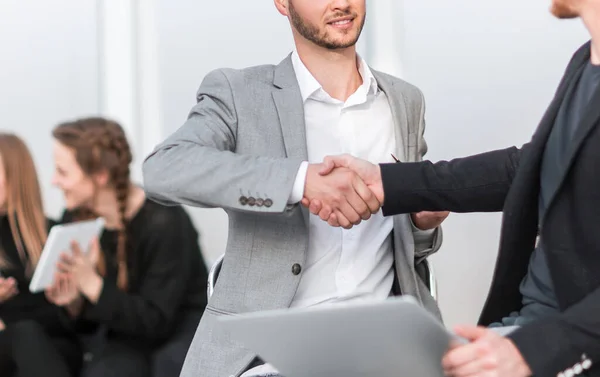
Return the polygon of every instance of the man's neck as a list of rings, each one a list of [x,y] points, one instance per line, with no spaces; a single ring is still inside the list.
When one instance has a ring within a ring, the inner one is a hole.
[[[591,54],[591,60],[592,64],[596,65],[600,65],[600,35],[597,37],[592,39]]]
[[[587,15],[582,15],[582,19],[591,36],[591,60],[592,64],[596,65],[600,65],[600,7],[597,9],[593,9],[589,11]]]
[[[345,101],[359,88],[362,83],[362,79],[358,69],[356,50],[354,46],[344,49],[334,51],[325,49],[314,45],[309,45],[301,43],[297,43],[297,52],[302,62],[327,93],[332,97],[341,101]]]

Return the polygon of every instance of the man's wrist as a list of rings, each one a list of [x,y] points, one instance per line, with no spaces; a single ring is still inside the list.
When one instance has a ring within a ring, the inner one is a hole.
[[[303,161],[300,166],[298,170],[290,196],[288,200],[288,204],[295,204],[301,201],[304,195],[305,187],[307,172],[309,164],[307,161]]]
[[[385,201],[385,191],[383,185],[382,176],[381,165],[379,164],[375,164],[377,173],[377,183],[381,189],[380,199],[379,197],[380,202],[381,206],[383,206]]]
[[[518,364],[517,376],[528,377],[532,376],[532,372],[530,367],[518,348],[514,342],[510,339],[506,339],[513,350],[515,356],[518,360],[517,366]]]

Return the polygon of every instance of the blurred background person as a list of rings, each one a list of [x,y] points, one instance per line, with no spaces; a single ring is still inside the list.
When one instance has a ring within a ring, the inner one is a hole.
[[[179,206],[166,207],[147,200],[143,190],[130,181],[131,151],[122,127],[117,123],[101,118],[87,118],[61,124],[54,131],[54,156],[56,169],[53,183],[63,191],[66,207],[61,223],[100,217],[105,219],[105,228],[98,242],[92,244],[87,254],[74,245],[72,256],[65,254],[57,266],[64,276],[69,276],[73,289],[50,297],[53,302],[67,309],[82,339],[86,353],[82,376],[173,376],[178,374],[207,301],[206,292],[207,273],[201,257],[197,232],[183,208]]]
[[[40,376],[63,377],[75,376],[81,363],[81,355],[78,344],[73,332],[62,322],[60,309],[47,301],[43,293],[34,294],[29,291],[28,286],[43,249],[51,222],[45,217],[36,170],[28,148],[20,138],[12,134],[0,133],[0,310],[0,376],[36,377]]]

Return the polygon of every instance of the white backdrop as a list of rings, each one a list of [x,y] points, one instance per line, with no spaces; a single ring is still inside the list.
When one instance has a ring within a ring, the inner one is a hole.
[[[96,3],[89,1],[55,0],[49,2],[41,0],[15,1],[0,1],[0,112],[2,116],[0,130],[16,133],[26,141],[34,156],[38,171],[47,211],[52,216],[58,216],[62,207],[62,198],[60,193],[50,185],[53,170],[51,141],[51,130],[59,122],[69,118],[96,113],[99,109],[98,43]]]
[[[227,2],[188,0],[106,0],[86,1],[62,0],[0,1],[0,45],[3,49],[0,59],[0,109],[3,115],[1,129],[18,132],[26,139],[34,154],[43,185],[48,213],[56,216],[62,207],[61,195],[49,185],[52,170],[50,132],[55,123],[67,118],[100,113],[122,121],[136,151],[134,177],[139,178],[141,160],[157,142],[182,124],[195,100],[195,93],[204,75],[217,67],[236,67],[279,62],[292,50],[292,41],[287,21],[277,13],[271,1],[232,0]],[[369,12],[366,30],[360,45],[361,54],[376,68],[398,75],[419,86],[425,93],[428,106],[426,137],[430,147],[429,158],[435,161],[523,143],[528,140],[548,102],[573,51],[587,39],[579,21],[561,22],[553,19],[547,11],[548,2],[457,0],[368,0]],[[440,284],[441,305],[448,324],[475,321],[485,297],[496,255],[500,214],[452,215],[445,223],[445,242],[439,254],[433,258]],[[209,265],[224,250],[227,234],[227,218],[222,210],[190,210],[201,233],[201,241],[206,260]]]

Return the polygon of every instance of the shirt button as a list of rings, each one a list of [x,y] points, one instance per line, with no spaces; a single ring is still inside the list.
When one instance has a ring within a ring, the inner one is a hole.
[[[295,263],[292,267],[292,271],[293,275],[297,276],[298,275],[301,273],[302,269],[300,265],[300,264]]]

